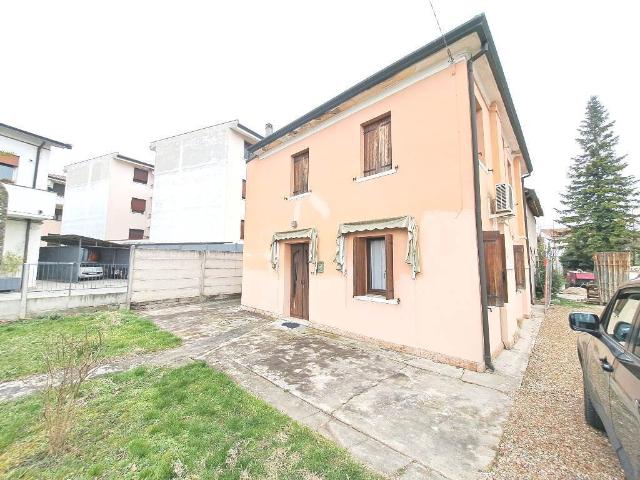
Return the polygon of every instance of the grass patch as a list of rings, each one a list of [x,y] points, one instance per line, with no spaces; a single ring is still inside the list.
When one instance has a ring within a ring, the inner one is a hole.
[[[571,300],[556,296],[553,296],[551,302],[552,305],[571,308],[580,309],[586,309],[594,307],[592,304],[588,304],[583,302],[579,302]]]
[[[180,339],[171,333],[161,330],[151,322],[130,311],[104,311],[87,314],[64,316],[54,315],[37,319],[11,322],[0,326],[0,382],[46,371],[43,356],[47,343],[62,334],[70,336],[82,336],[87,328],[91,332],[99,330],[103,333],[104,348],[103,352],[104,358],[112,358],[135,352],[148,352],[173,347],[180,344]]]
[[[55,457],[48,456],[41,420],[42,399],[39,394],[14,402],[0,403],[0,478],[37,479],[85,478],[152,479],[185,478],[194,479],[290,479],[309,480],[332,479],[381,479],[352,460],[347,452],[309,430],[243,390],[225,375],[208,368],[204,363],[198,362],[181,368],[173,369],[144,367],[125,373],[114,374],[87,382],[81,392],[81,403],[76,424],[71,434],[67,451]]]

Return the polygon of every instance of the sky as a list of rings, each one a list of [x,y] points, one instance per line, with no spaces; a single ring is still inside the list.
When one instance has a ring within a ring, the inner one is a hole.
[[[233,119],[261,133],[267,121],[277,129],[401,57],[440,36],[428,0],[328,0],[309,2],[288,0],[219,2],[215,1],[41,1],[2,2],[2,74],[0,78],[0,122],[73,144],[73,150],[56,150],[53,155],[53,170],[60,172],[65,164],[115,151],[151,163],[150,141]],[[542,225],[551,226],[571,157],[578,153],[575,136],[589,96],[597,94],[610,113],[620,137],[619,154],[628,154],[629,173],[640,178],[640,139],[637,116],[640,106],[636,55],[630,33],[636,29],[640,5],[638,1],[542,0],[532,2],[497,0],[432,0],[443,29],[447,32],[477,14],[486,13],[535,169],[525,184],[536,189],[546,214]]]

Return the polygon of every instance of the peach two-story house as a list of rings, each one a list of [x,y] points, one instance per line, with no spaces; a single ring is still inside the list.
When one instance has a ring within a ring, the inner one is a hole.
[[[523,179],[533,171],[525,142],[485,16],[478,16],[445,35],[446,44],[439,38],[394,63],[254,144],[248,161],[242,301],[244,307],[281,316],[305,319],[318,328],[361,338],[452,364],[480,370],[492,366],[492,359],[517,339],[519,326],[531,311],[529,252],[524,211]]]

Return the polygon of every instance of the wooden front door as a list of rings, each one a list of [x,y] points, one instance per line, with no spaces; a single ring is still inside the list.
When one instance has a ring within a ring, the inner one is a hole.
[[[308,290],[309,280],[309,266],[308,262],[309,248],[308,244],[291,244],[291,271],[290,316],[305,319],[309,318],[308,314],[309,294]]]

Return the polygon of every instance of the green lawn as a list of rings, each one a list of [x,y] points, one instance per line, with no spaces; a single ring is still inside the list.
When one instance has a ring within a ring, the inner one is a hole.
[[[15,321],[0,326],[0,382],[46,371],[43,356],[47,344],[61,334],[73,336],[83,336],[85,331],[94,332],[100,330],[103,335],[103,354],[107,359],[135,352],[146,352],[173,347],[180,344],[180,339],[172,334],[159,329],[151,322],[130,311],[103,311],[94,313],[64,317],[53,316],[30,320]]]
[[[82,390],[76,426],[72,432],[66,453],[54,457],[48,456],[41,421],[41,397],[36,395],[14,402],[0,403],[0,477],[27,479],[65,479],[69,478],[144,479],[184,478],[193,479],[297,479],[301,480],[340,479],[376,479],[380,478],[352,460],[346,451],[319,436],[240,388],[225,375],[209,368],[203,363],[197,362],[181,368],[173,369],[144,367],[125,373],[114,374],[87,382]]]
[[[589,304],[572,300],[567,299],[556,296],[553,296],[551,302],[552,306],[553,305],[578,309],[588,309],[593,307],[593,304]]]

